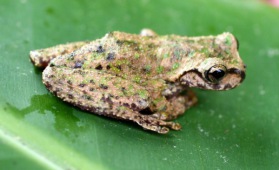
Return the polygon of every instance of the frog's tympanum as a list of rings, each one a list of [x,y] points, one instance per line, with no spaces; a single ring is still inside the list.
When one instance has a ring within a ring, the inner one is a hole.
[[[135,122],[144,128],[150,130],[160,133],[166,133],[171,129],[178,130],[182,127],[177,123],[169,121],[176,118],[197,102],[197,98],[189,88],[194,87],[212,90],[228,90],[236,87],[245,79],[245,67],[238,53],[238,40],[230,33],[225,33],[215,36],[188,37],[175,35],[171,35],[159,36],[151,30],[145,28],[140,35],[130,34],[122,32],[111,32],[105,35],[103,38],[92,41],[70,43],[33,51],[30,52],[30,57],[35,66],[45,68],[43,72],[43,82],[49,91],[63,100],[83,110],[97,114]]]

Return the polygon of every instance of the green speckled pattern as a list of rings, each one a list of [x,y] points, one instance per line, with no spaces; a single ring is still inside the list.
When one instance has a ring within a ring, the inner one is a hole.
[[[82,109],[98,114],[136,122],[144,128],[155,131],[159,133],[167,133],[169,128],[177,130],[180,129],[180,125],[173,122],[167,122],[164,120],[171,120],[182,114],[190,107],[197,102],[195,95],[190,91],[188,87],[197,87],[206,89],[221,90],[225,90],[233,88],[240,84],[244,77],[245,68],[238,54],[237,47],[237,42],[233,35],[229,33],[224,33],[217,36],[185,37],[174,35],[161,36],[153,35],[146,36],[131,34],[120,32],[113,32],[106,34],[103,38],[90,42],[84,42],[83,46],[80,42],[71,44],[67,52],[60,49],[67,49],[70,44],[57,46],[50,48],[30,52],[30,58],[36,66],[36,61],[50,61],[50,63],[43,73],[43,82],[50,91],[63,100],[77,106]],[[206,72],[214,67],[221,68],[227,72],[225,77],[212,83],[207,77]],[[53,59],[49,59],[50,53]]]

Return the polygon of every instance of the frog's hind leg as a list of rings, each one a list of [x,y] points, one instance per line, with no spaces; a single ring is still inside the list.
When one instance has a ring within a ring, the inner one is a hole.
[[[137,84],[119,77],[97,70],[89,70],[68,68],[64,67],[48,66],[43,73],[43,81],[47,88],[58,97],[65,101],[70,103],[84,110],[101,115],[132,121],[137,123],[145,129],[151,130],[160,133],[167,133],[170,129],[179,130],[180,126],[178,123],[168,122],[146,115],[141,114],[140,111],[148,107],[150,98],[148,92],[142,87]]]
[[[147,115],[143,115],[138,112],[133,110],[129,108],[125,108],[125,109],[118,111],[114,112],[111,114],[106,114],[108,115],[106,116],[113,117],[120,119],[129,120],[134,122],[143,127],[144,129],[154,131],[158,133],[165,134],[169,132],[169,129],[178,130],[182,129],[181,128],[180,124],[173,122],[167,122]],[[117,108],[113,110],[116,110],[120,107],[116,105],[117,106],[112,106]]]
[[[47,48],[30,51],[30,55],[29,55],[32,62],[35,66],[40,68],[44,68],[47,66],[51,59],[55,58],[55,57],[63,55],[68,54],[78,49],[89,42],[87,41],[82,41],[80,42],[76,42],[65,44],[55,46]]]

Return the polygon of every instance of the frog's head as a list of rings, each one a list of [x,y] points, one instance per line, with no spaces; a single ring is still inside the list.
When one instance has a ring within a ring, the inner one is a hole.
[[[188,60],[188,63],[192,63],[190,65],[185,67],[179,79],[182,84],[191,87],[196,87],[204,89],[215,90],[226,90],[234,88],[238,86],[244,80],[245,76],[245,66],[242,61],[238,53],[239,44],[236,38],[232,34],[228,33],[224,33],[214,37],[204,37],[204,41],[209,41],[208,46],[203,44],[202,48],[206,48],[209,50],[200,50],[193,56],[191,61]]]

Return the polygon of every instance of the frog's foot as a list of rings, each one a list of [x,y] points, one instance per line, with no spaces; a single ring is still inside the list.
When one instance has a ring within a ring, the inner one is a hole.
[[[134,121],[145,129],[157,132],[158,133],[165,134],[169,132],[169,129],[178,130],[182,129],[181,128],[181,125],[177,123],[173,122],[168,122],[161,120],[155,118],[150,116],[144,115],[140,115],[135,117],[133,121]]]
[[[157,34],[155,33],[156,32],[150,29],[145,28],[141,30],[140,35],[143,36],[157,36]]]
[[[162,112],[157,112],[149,116],[162,120],[171,120],[175,119],[180,115],[184,114],[186,110],[197,103],[197,98],[193,92],[189,90],[186,95],[182,95],[176,96],[168,99],[168,102],[166,106],[166,110]]]

